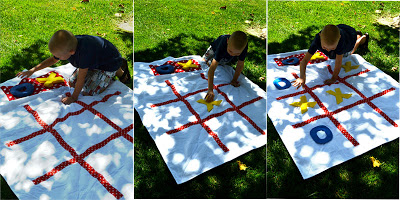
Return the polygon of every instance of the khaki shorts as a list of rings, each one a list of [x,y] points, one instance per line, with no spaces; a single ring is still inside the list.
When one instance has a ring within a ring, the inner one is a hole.
[[[113,81],[113,77],[115,76],[116,72],[116,71],[111,72],[107,71],[99,70],[88,70],[87,74],[85,78],[85,82],[81,92],[84,92],[89,94],[90,95],[95,95],[99,94],[105,90]],[[71,83],[75,85],[76,84],[78,72],[78,67],[73,73],[69,81]]]

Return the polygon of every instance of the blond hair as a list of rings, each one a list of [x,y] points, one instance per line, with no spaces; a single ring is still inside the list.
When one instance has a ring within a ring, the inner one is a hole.
[[[336,45],[338,42],[340,38],[340,31],[338,27],[334,25],[330,24],[328,25],[326,25],[321,32],[320,36],[323,41],[328,45]]]
[[[248,40],[247,41],[247,36],[244,32],[240,31],[236,31],[234,32],[233,32],[229,39],[230,43],[231,44],[232,44],[234,48],[238,50],[242,50],[246,47]]]
[[[50,52],[59,52],[66,53],[72,50],[75,50],[77,45],[77,40],[75,36],[69,31],[63,30],[58,30],[58,31],[54,33],[50,40],[48,45],[49,47]]]

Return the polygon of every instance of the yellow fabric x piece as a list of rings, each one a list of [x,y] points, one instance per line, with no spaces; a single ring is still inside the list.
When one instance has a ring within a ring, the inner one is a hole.
[[[248,168],[245,164],[240,161],[237,161],[238,165],[239,165],[239,169],[242,170],[246,170]]]
[[[182,69],[185,70],[189,69],[190,68],[198,68],[198,66],[194,64],[192,64],[192,60],[189,60],[185,63],[178,63],[181,67],[182,65]]]
[[[325,59],[324,55],[323,57],[319,52],[316,52],[311,58],[310,60],[323,59]]]
[[[356,69],[360,66],[358,65],[351,66],[353,65],[351,65],[351,61],[349,61],[344,64],[346,65],[342,65],[342,68],[346,69],[345,70],[345,72],[348,72],[352,70],[352,69]]]
[[[326,91],[327,93],[335,96],[336,98],[336,103],[339,104],[342,102],[343,102],[343,98],[346,98],[347,99],[351,97],[353,95],[351,94],[342,94],[341,90],[339,89],[341,88],[335,88],[335,92],[331,90]]]
[[[300,107],[301,109],[301,113],[303,114],[308,111],[308,107],[312,107],[312,108],[318,103],[316,102],[307,102],[307,99],[305,95],[300,97],[300,102],[295,102],[289,105],[291,105],[296,107]]]
[[[373,167],[380,167],[381,164],[379,160],[377,160],[373,157],[370,157],[371,160],[373,164]]]
[[[56,77],[56,73],[53,73],[53,72],[46,78],[36,78],[36,80],[40,83],[44,83],[44,86],[47,87],[52,87],[54,83],[59,83],[64,82],[64,79],[61,77]]]
[[[204,100],[205,99],[201,99],[196,102],[204,104],[207,106],[207,109],[209,113],[213,108],[214,105],[219,106],[222,101],[223,100],[213,101],[209,103]]]

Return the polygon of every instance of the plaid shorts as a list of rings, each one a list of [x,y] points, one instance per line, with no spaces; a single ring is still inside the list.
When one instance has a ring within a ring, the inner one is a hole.
[[[213,50],[211,44],[210,46],[202,57],[208,65],[211,65],[212,59],[213,59],[215,54]]]
[[[99,94],[105,90],[113,81],[113,77],[115,76],[116,72],[116,71],[111,72],[107,71],[99,70],[88,70],[87,75],[86,74],[84,85],[81,92],[85,92],[89,94],[90,95],[95,95]],[[76,84],[78,71],[78,67],[73,73],[70,79],[70,83]]]

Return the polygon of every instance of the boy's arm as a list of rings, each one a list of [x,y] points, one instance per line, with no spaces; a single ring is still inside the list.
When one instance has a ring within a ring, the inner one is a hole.
[[[301,86],[303,88],[306,81],[306,67],[312,56],[313,55],[308,52],[307,51],[303,59],[301,60],[300,65],[300,77],[294,81],[292,81],[292,83],[294,82],[293,86],[297,86],[296,90],[297,89]]]
[[[236,87],[240,86],[240,85],[237,80],[243,70],[244,66],[244,61],[238,60],[236,67],[235,73],[231,82],[232,85]]]
[[[338,75],[340,71],[342,63],[343,53],[342,55],[338,55],[337,53],[335,61],[335,65],[333,73],[331,79],[328,79],[324,81],[324,84],[331,84],[335,83],[338,78]]]
[[[80,93],[84,85],[86,75],[88,71],[88,68],[84,69],[79,68],[78,70],[77,81],[76,80],[74,91],[71,97],[66,97],[62,99],[62,102],[67,105],[77,100]]]
[[[204,99],[207,101],[205,102],[210,102],[214,100],[213,85],[214,73],[217,67],[219,62],[214,59],[213,59],[208,72],[208,91]]]
[[[20,72],[15,75],[21,78],[29,77],[35,72],[48,67],[53,65],[59,61],[52,56],[41,62],[41,63],[27,71],[23,72]]]

